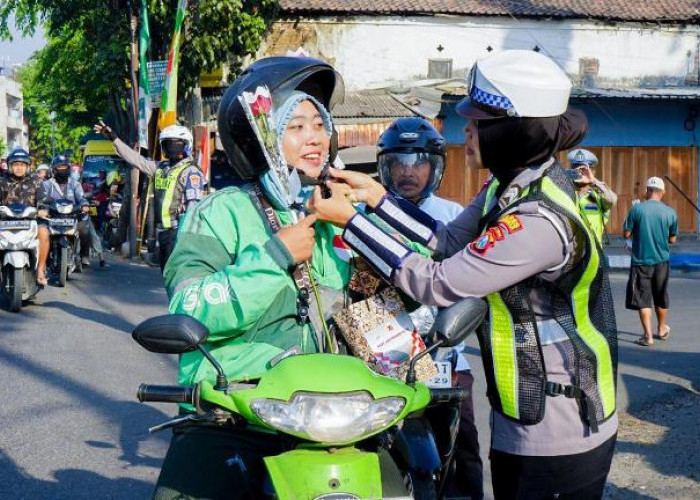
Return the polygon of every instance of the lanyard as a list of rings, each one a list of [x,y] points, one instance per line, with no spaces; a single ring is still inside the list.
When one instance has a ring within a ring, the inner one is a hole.
[[[295,266],[293,273],[293,277],[298,293],[297,305],[299,322],[303,324],[309,320],[309,305],[311,280],[307,265],[304,263]],[[281,225],[277,216],[272,207],[265,197],[259,185],[254,183],[253,187],[256,196],[254,198],[257,202],[258,207],[265,215],[268,224],[275,234],[281,229]]]

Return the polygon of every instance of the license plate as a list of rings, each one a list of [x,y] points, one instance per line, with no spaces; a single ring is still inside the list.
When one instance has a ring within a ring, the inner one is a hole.
[[[92,216],[96,216],[97,214],[97,207],[93,206],[90,206],[89,210],[89,214]]]
[[[434,362],[435,366],[439,373],[425,382],[428,387],[433,388],[450,388],[452,385],[452,366],[451,362],[439,362]]]
[[[54,218],[50,220],[50,224],[53,226],[62,227],[72,227],[75,223],[75,219],[63,218]]]
[[[24,220],[4,220],[0,222],[0,229],[16,229],[20,230],[25,229],[29,229],[31,226],[31,222]]]

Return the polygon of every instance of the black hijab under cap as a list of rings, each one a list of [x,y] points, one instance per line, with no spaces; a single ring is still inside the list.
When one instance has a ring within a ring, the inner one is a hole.
[[[509,117],[487,120],[478,120],[477,125],[480,152],[483,166],[489,169],[499,181],[503,189],[524,168],[540,165],[548,160],[558,151],[571,148],[580,142],[588,131],[588,122],[586,116],[582,111],[569,108],[563,115],[543,118],[531,118]]]

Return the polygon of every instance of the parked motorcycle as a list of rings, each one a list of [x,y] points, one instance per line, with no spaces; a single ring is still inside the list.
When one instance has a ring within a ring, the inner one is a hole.
[[[59,199],[51,202],[48,206],[49,214],[48,223],[50,239],[49,268],[50,272],[56,276],[59,287],[64,287],[70,273],[82,271],[82,263],[77,259],[79,242],[78,231],[78,217],[81,212],[81,207],[76,207],[74,203],[64,199]]]
[[[379,455],[387,451],[411,486],[401,498],[436,498],[449,473],[458,423],[451,426],[448,433],[452,438],[443,449],[435,438],[425,414],[429,407],[456,407],[459,415],[459,404],[468,393],[462,388],[432,389],[416,379],[415,365],[418,360],[438,348],[456,345],[473,332],[483,319],[486,307],[480,299],[468,298],[439,313],[431,332],[432,346],[412,359],[405,382],[376,374],[361,360],[352,356],[325,353],[297,355],[293,350],[273,361],[273,366],[258,379],[244,384],[229,383],[219,363],[202,345],[208,336],[207,328],[191,317],[184,315],[170,315],[153,318],[137,326],[132,335],[139,344],[151,352],[181,354],[199,349],[218,374],[215,382],[203,381],[191,386],[168,386],[140,385],[137,396],[141,402],[166,402],[192,405],[197,410],[151,428],[151,433],[185,424],[219,425],[234,432],[239,428],[278,433],[295,441],[294,450],[265,458],[268,498],[287,499],[337,499],[383,498]]]
[[[11,204],[7,206],[0,206],[0,261],[2,265],[0,273],[0,284],[3,294],[9,299],[9,308],[13,313],[21,310],[23,302],[32,299],[42,287],[38,286],[36,282],[36,272],[38,256],[37,224],[36,220],[37,212],[36,208],[20,204]]]

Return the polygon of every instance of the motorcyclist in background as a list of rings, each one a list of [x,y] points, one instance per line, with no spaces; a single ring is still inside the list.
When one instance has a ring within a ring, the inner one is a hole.
[[[29,154],[25,149],[16,149],[10,153],[8,160],[10,172],[10,177],[0,177],[0,205],[6,205],[12,203],[19,203],[30,206],[36,207],[38,202],[42,197],[41,190],[42,192],[41,183],[27,174],[31,161]],[[46,285],[45,280],[36,279],[39,285]]]
[[[52,162],[52,178],[42,182],[42,196],[44,200],[51,200],[66,199],[81,207],[83,214],[87,215],[89,211],[89,204],[85,197],[80,182],[71,178],[71,163],[65,155],[57,155]],[[50,246],[49,231],[47,225],[39,223],[39,260],[37,272],[37,281],[41,284],[46,284],[45,271]],[[81,219],[78,224],[78,229],[80,241],[80,257],[83,265],[89,265],[89,252],[91,243],[90,226],[89,216]],[[45,218],[48,214],[47,210],[40,210],[39,215]]]
[[[47,164],[43,163],[38,165],[35,172],[33,176],[38,182],[42,182],[48,179],[50,170],[50,168]]]
[[[464,209],[457,203],[437,196],[435,192],[440,186],[446,166],[446,141],[427,120],[417,117],[396,119],[378,140],[377,167],[380,181],[391,193],[418,206],[422,211],[446,225],[453,221]],[[459,386],[469,389],[469,397],[462,403],[459,430],[456,443],[455,456],[458,473],[448,486],[448,494],[465,495],[474,500],[483,498],[482,464],[479,452],[478,432],[475,425],[472,394],[473,378],[469,364],[463,354],[464,343],[453,349],[439,349],[437,358],[443,362],[456,355],[454,368]],[[424,305],[410,314],[415,324],[420,325],[421,333],[430,329],[438,308]]]

